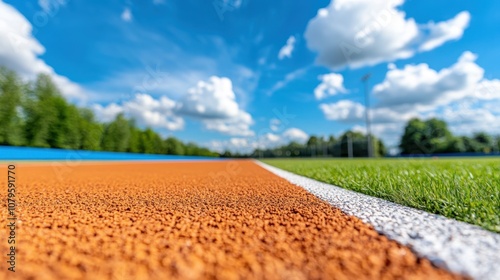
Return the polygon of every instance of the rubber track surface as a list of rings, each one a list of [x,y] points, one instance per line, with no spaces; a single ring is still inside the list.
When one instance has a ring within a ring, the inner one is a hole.
[[[344,214],[301,188],[293,185],[263,169],[250,161],[227,162],[155,163],[90,163],[67,167],[44,165],[17,165],[19,213],[17,272],[13,275],[2,261],[0,278],[5,279],[262,279],[390,279],[396,278],[417,279],[449,279],[458,277],[433,267],[428,260],[418,258],[408,249],[380,235],[357,218]],[[1,241],[0,246],[1,252],[7,252],[7,241]],[[0,236],[7,236],[6,227],[1,227]],[[0,189],[7,189],[3,181]]]

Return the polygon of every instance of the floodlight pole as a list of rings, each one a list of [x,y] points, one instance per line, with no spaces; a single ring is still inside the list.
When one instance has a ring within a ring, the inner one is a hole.
[[[368,157],[371,158],[373,157],[373,149],[371,133],[371,127],[370,112],[369,91],[369,86],[368,81],[371,76],[369,73],[364,76],[361,79],[364,84],[365,88],[365,117],[366,121],[367,137],[367,145]]]

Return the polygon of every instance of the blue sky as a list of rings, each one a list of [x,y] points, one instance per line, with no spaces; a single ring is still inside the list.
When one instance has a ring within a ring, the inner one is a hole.
[[[93,108],[100,120],[109,121],[120,111],[137,119],[141,126],[151,126],[163,135],[173,135],[185,141],[192,141],[220,150],[228,147],[233,150],[248,151],[259,146],[269,147],[292,141],[305,141],[309,135],[338,135],[349,129],[364,131],[364,95],[361,77],[367,73],[373,74],[369,81],[374,134],[382,138],[390,145],[396,145],[406,121],[413,117],[438,117],[448,121],[452,130],[459,134],[469,134],[481,129],[500,134],[500,63],[497,49],[500,42],[500,7],[499,1],[361,0],[279,1],[237,0],[196,1],[192,0],[100,1],[66,0],[0,1],[0,63],[17,71],[26,79],[32,79],[37,73],[44,72],[51,74],[65,96],[77,105]]]

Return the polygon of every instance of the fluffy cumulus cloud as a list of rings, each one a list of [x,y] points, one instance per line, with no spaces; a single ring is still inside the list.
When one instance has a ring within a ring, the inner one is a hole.
[[[280,49],[278,56],[279,59],[281,60],[285,58],[291,58],[295,47],[296,39],[294,36],[290,36],[287,41],[285,45]]]
[[[120,105],[113,103],[105,107],[98,105],[94,105],[93,108],[98,118],[104,121],[112,121],[118,113],[123,113],[127,116],[136,120],[138,125],[143,126],[169,130],[170,131],[181,130],[184,126],[184,121],[181,117],[174,115],[174,109],[176,103],[166,97],[162,97],[159,99],[155,99],[149,95],[145,94],[137,94],[134,99],[127,101]]]
[[[477,89],[487,91],[490,87],[494,87],[495,81],[484,80],[484,71],[480,66],[475,63],[477,56],[470,52],[464,52],[455,64],[448,68],[445,68],[439,71],[432,69],[426,63],[415,65],[407,65],[402,69],[398,69],[391,65],[383,82],[374,87],[374,95],[378,101],[378,107],[392,107],[399,108],[406,111],[410,108],[417,108],[434,107],[438,105],[445,105],[464,98],[478,98],[487,97],[486,92],[480,93]]]
[[[464,134],[469,134],[472,132],[477,132],[482,131],[491,134],[500,134],[500,126],[495,124],[500,124],[500,111],[491,109],[486,106],[477,106],[477,104],[468,102],[459,102],[453,106],[449,106],[443,109],[443,112],[438,116],[447,122],[455,133]]]
[[[178,111],[184,114],[202,118],[231,118],[237,116],[240,110],[238,103],[237,104],[235,94],[233,91],[232,82],[228,78],[211,76],[208,82],[203,81],[199,81],[197,85],[189,90],[182,100],[178,107]]]
[[[231,118],[217,119],[203,120],[206,129],[219,132],[227,135],[236,136],[253,136],[255,133],[250,129],[254,122],[251,115],[244,111],[240,111],[237,116]]]
[[[292,141],[297,142],[302,144],[306,143],[309,138],[309,135],[303,131],[297,128],[291,128],[284,131],[283,136],[284,139],[288,142]]]
[[[289,128],[282,131],[272,132],[263,133],[254,138],[250,143],[257,143],[255,147],[262,149],[274,148],[280,146],[285,145],[291,142],[297,142],[303,144],[309,139],[309,135],[301,129],[295,128]]]
[[[411,18],[407,18],[405,13],[398,8],[404,4],[404,0],[332,0],[328,6],[319,10],[316,16],[308,24],[305,34],[306,41],[309,49],[318,53],[317,62],[333,69],[340,69],[346,67],[357,68],[369,65],[374,65],[386,61],[392,61],[411,57],[418,51],[429,51],[451,40],[459,39],[469,24],[470,16],[469,12],[461,12],[453,18],[446,21],[436,23],[418,24]]]
[[[441,118],[448,122],[452,131],[456,133],[465,134],[481,130],[496,133],[491,124],[497,123],[500,119],[500,110],[494,110],[500,103],[500,80],[484,79],[484,69],[475,63],[477,56],[470,52],[464,52],[459,58],[457,62],[449,67],[438,70],[430,68],[427,64],[407,65],[400,69],[391,64],[384,80],[373,88],[374,105],[370,114],[374,124],[374,133],[386,139],[392,139],[393,142],[398,141],[405,123],[410,119],[414,117],[426,118],[433,117]],[[365,107],[361,104],[347,100],[343,100],[335,103],[321,104],[320,107],[327,119],[334,121],[349,123],[364,122]],[[496,107],[491,104],[498,104]]]
[[[345,89],[343,84],[344,80],[342,74],[331,73],[324,75],[320,76],[321,83],[317,86],[314,92],[316,99],[320,100],[330,96],[336,95],[340,93],[347,93],[347,90]]]
[[[100,121],[107,122],[111,122],[118,114],[123,112],[123,107],[114,103],[110,104],[106,106],[102,106],[101,104],[95,104],[91,107],[94,112],[96,116]]]
[[[129,115],[137,121],[139,125],[163,128],[172,131],[182,129],[184,126],[184,122],[181,117],[174,115],[173,110],[176,105],[174,101],[164,96],[157,100],[146,94],[137,94],[134,99],[124,103],[123,108]]]
[[[53,68],[46,64],[39,56],[44,55],[45,49],[33,36],[32,31],[33,27],[25,17],[13,7],[1,1],[0,2],[0,65],[7,67],[17,72],[25,79],[34,79],[38,73],[45,73],[51,76],[56,84],[60,89],[64,96],[74,101],[85,101],[86,95],[84,89],[77,84],[72,82],[67,78],[56,73]],[[50,1],[42,7],[50,8]]]
[[[338,121],[346,123],[352,123],[363,122],[366,120],[365,113],[366,107],[360,103],[347,100],[342,100],[335,103],[325,104],[321,104],[320,108],[324,114],[327,120]],[[407,121],[414,117],[418,117],[417,111],[400,112],[396,111],[391,108],[382,107],[380,108],[372,108],[369,113],[371,118],[375,123],[386,124],[403,121]]]
[[[187,93],[176,106],[176,110],[178,114],[191,116],[197,119],[202,119],[206,129],[220,132],[228,135],[239,136],[251,136],[255,133],[249,128],[253,124],[253,120],[250,114],[241,109],[236,99],[231,80],[227,78],[213,76],[207,82],[201,81],[194,87],[189,89]]]
[[[163,96],[157,100],[150,95],[143,93],[137,93],[133,99],[120,104],[112,103],[107,106],[96,105],[92,106],[98,118],[104,121],[111,121],[117,114],[122,113],[137,120],[139,125],[170,130],[170,131],[183,129],[184,125],[184,118],[189,117],[202,123],[206,129],[228,135],[249,137],[255,135],[251,128],[254,122],[252,116],[240,108],[236,100],[231,81],[227,78],[214,76],[207,81],[199,81],[196,86],[188,90],[180,99],[176,101]]]
[[[325,104],[321,104],[320,107],[326,118],[326,119],[331,120],[337,121],[354,122],[361,120],[363,118],[364,114],[365,107],[362,105],[349,100],[343,100],[335,103]]]

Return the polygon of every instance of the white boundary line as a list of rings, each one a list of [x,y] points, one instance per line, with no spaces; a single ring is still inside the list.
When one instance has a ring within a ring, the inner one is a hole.
[[[412,249],[417,255],[428,259],[435,265],[453,272],[477,279],[500,280],[500,235],[485,230],[475,226],[426,212],[348,190],[301,176],[276,168],[261,162],[255,161],[258,165],[296,185],[300,186],[335,207],[350,215],[356,216],[366,223],[373,225],[378,232]]]

